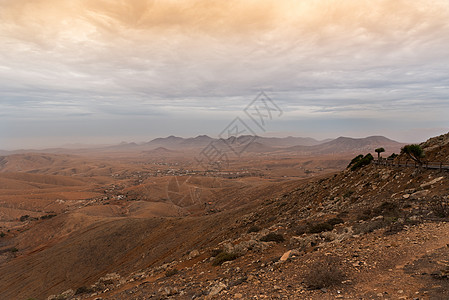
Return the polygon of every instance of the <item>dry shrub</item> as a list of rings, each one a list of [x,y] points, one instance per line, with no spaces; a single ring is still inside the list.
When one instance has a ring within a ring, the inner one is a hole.
[[[336,257],[332,257],[324,257],[315,262],[309,266],[304,282],[309,288],[316,289],[326,288],[338,285],[344,280],[345,276],[344,272],[341,269],[339,261]]]
[[[280,243],[285,241],[285,240],[283,236],[284,235],[278,234],[272,232],[268,234],[260,239],[260,241],[267,242],[273,242]]]
[[[309,231],[309,233],[319,233],[327,231],[332,231],[333,229],[333,225],[332,225],[327,222],[323,222],[325,223],[318,223],[310,226]]]
[[[216,256],[212,262],[213,267],[214,266],[218,266],[222,264],[227,261],[231,261],[237,259],[238,257],[239,256],[235,253],[222,252]]]
[[[165,276],[167,277],[170,277],[175,275],[178,274],[178,269],[170,269],[172,270],[168,270],[165,272]]]
[[[260,227],[253,225],[255,226],[251,226],[248,230],[247,233],[253,233],[258,232],[262,229]]]
[[[435,199],[429,204],[430,208],[438,218],[448,218],[449,216],[449,204],[445,202],[440,199]]]

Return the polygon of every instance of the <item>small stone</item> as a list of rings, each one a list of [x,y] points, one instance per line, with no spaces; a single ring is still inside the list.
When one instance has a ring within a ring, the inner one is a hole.
[[[243,295],[240,293],[238,293],[234,295],[235,300],[236,299],[240,299],[243,298]]]
[[[216,295],[218,294],[227,287],[225,284],[220,282],[221,283],[219,283],[213,287],[211,289],[209,293],[210,296]]]
[[[410,199],[415,200],[419,199],[428,195],[431,192],[428,190],[424,190],[416,192],[411,195],[410,194]]]
[[[188,258],[191,259],[198,257],[200,254],[198,250],[194,250],[190,252]]]
[[[291,256],[292,252],[292,250],[288,250],[290,251],[285,252],[280,259],[280,262],[284,262],[288,260]]]

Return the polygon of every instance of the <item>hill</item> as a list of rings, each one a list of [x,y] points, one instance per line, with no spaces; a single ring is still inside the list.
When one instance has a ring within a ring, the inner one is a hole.
[[[324,154],[351,153],[353,154],[360,153],[374,152],[374,149],[381,147],[385,148],[386,152],[390,154],[394,152],[398,153],[404,144],[395,141],[382,136],[372,136],[365,138],[355,138],[341,137],[318,145],[306,147],[304,146],[295,146],[284,149],[284,151],[291,152],[297,152],[305,154]]]
[[[421,145],[425,152],[425,159],[429,161],[448,162],[449,154],[449,133],[442,135],[432,138],[425,142],[421,144]]]
[[[184,299],[201,298],[214,299],[276,297],[315,299],[361,298],[380,299],[387,295],[394,299],[418,297],[428,299],[448,299],[447,263],[449,238],[448,173],[409,167],[378,166],[371,164],[354,171],[350,170],[303,179],[280,182],[261,182],[252,177],[245,180],[210,179],[204,176],[175,178],[169,182],[167,199],[160,198],[160,204],[149,203],[147,198],[154,194],[158,177],[151,177],[130,187],[131,181],[123,179],[116,182],[124,185],[120,191],[125,197],[57,215],[53,218],[30,222],[23,232],[7,233],[0,252],[3,256],[0,271],[4,278],[0,283],[0,298],[9,299],[43,298],[66,291],[60,298],[71,298],[77,290],[79,298],[128,299],[169,298]],[[194,197],[198,187],[207,188],[210,194],[192,205],[184,206],[175,198],[184,190]],[[363,141],[349,141],[342,137],[333,144],[351,143],[364,147],[387,140],[376,138]],[[433,152],[439,149],[431,139],[426,149]],[[146,190],[149,195],[136,200]]]

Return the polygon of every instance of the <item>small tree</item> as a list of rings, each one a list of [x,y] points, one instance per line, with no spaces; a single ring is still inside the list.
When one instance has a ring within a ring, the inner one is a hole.
[[[401,154],[405,154],[406,155],[414,161],[420,164],[422,164],[422,159],[425,156],[424,151],[419,144],[411,144],[411,145],[407,145],[401,148]]]
[[[375,151],[378,155],[378,160],[380,160],[380,154],[386,151],[385,150],[385,149],[381,147],[382,148],[379,148],[375,149]]]

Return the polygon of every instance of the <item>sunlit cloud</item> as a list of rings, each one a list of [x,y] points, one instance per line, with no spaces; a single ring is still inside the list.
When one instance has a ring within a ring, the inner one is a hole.
[[[391,117],[408,123],[411,117],[435,121],[428,128],[449,128],[441,113],[448,112],[449,60],[447,53],[449,45],[449,4],[446,0],[397,1],[385,0],[247,0],[243,1],[193,0],[122,0],[0,0],[0,106],[3,123],[15,128],[14,123],[23,120],[82,119],[87,122],[100,118],[133,117],[164,118],[175,124],[169,130],[185,132],[187,125],[181,123],[198,117],[205,118],[208,112],[223,112],[221,120],[232,114],[237,115],[260,90],[267,90],[285,110],[285,120],[290,120],[299,115],[320,118],[331,115],[339,120],[354,117],[380,118]],[[23,134],[23,130],[12,131],[4,130],[0,137],[0,141]],[[294,125],[285,121],[285,131],[292,131]],[[166,134],[155,129],[147,137]],[[197,127],[191,127],[191,135],[200,134]],[[219,128],[222,123],[210,123],[209,128]],[[130,121],[129,132],[136,132]],[[329,127],[329,136],[334,134]]]

